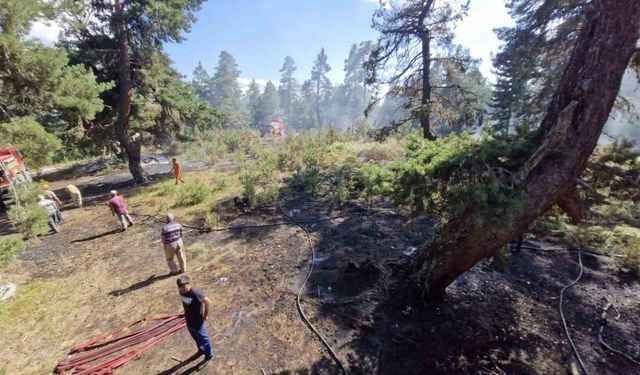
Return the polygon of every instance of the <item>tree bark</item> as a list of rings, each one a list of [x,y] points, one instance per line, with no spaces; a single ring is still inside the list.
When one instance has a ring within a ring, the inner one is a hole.
[[[318,79],[316,90],[316,113],[318,125],[319,128],[322,128],[321,114],[320,103],[320,79]]]
[[[462,216],[446,224],[427,250],[418,257],[417,278],[426,296],[439,297],[444,293],[447,286],[482,259],[495,255],[499,249],[524,231],[526,227],[564,197],[570,196],[575,188],[575,181],[585,168],[589,157],[592,153],[618,93],[623,75],[634,52],[640,33],[640,0],[595,0],[586,10],[586,17],[570,59],[540,127],[543,134],[552,135],[566,118],[567,108],[571,108],[570,123],[562,140],[549,152],[535,152],[543,157],[536,161],[526,173],[517,188],[522,204],[511,220],[505,222],[498,227],[473,223]]]
[[[128,37],[124,17],[123,5],[117,0],[115,1],[115,19],[114,21],[119,53],[119,76],[118,83],[119,87],[118,114],[115,129],[116,136],[123,147],[128,157],[128,163],[129,169],[136,183],[144,183],[150,180],[148,173],[141,167],[141,147],[139,143],[132,140],[128,134],[128,129],[131,107],[132,84],[131,77],[131,66],[129,54]]]
[[[419,116],[419,120],[423,131],[423,138],[430,140],[435,140],[436,138],[430,129],[431,98],[430,70],[431,66],[431,52],[430,50],[431,34],[430,30],[424,24],[427,14],[431,11],[431,7],[433,4],[433,0],[428,0],[424,5],[421,11],[418,22],[422,32],[419,36],[421,41],[422,69],[422,87],[421,104]]]
[[[429,30],[425,30],[421,37],[422,49],[422,94],[421,98],[420,121],[423,132],[423,137],[429,140],[434,140],[436,139],[435,135],[431,132],[430,125],[430,113],[431,111],[430,106],[431,96],[430,73],[431,56],[430,51],[430,39],[431,39]]]

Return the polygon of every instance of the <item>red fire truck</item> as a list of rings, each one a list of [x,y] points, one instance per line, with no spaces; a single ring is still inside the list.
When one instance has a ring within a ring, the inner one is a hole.
[[[284,137],[285,133],[285,128],[284,124],[280,121],[276,119],[271,119],[261,124],[259,127],[262,137],[267,135]]]
[[[13,184],[19,184],[27,181],[31,181],[31,176],[27,169],[19,152],[11,145],[0,147],[0,196],[8,192],[12,185]]]

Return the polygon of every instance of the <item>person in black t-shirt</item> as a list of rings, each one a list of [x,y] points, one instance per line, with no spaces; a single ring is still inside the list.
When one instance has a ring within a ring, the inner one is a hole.
[[[212,302],[204,295],[200,289],[191,287],[189,276],[184,275],[177,278],[177,284],[181,298],[187,327],[198,348],[198,355],[204,354],[205,358],[201,367],[205,366],[207,361],[213,358],[213,352],[211,340],[206,329],[205,322],[207,318]]]

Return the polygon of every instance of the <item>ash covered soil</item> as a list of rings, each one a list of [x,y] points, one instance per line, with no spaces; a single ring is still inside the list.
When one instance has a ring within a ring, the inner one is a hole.
[[[370,209],[353,203],[337,207],[326,201],[294,199],[282,203],[283,209],[297,220],[310,221],[348,213],[353,215],[306,225],[316,250],[313,272],[303,294],[302,305],[309,319],[329,341],[351,374],[565,374],[575,359],[565,335],[558,310],[560,290],[580,273],[579,253],[552,238],[530,239],[528,246],[559,251],[526,250],[506,254],[505,259],[483,261],[453,284],[442,302],[425,304],[407,273],[412,256],[426,246],[433,235],[433,224],[427,219],[410,219],[381,204]],[[126,196],[134,190],[117,175],[73,180],[86,191],[88,205],[83,209],[66,209],[62,232],[32,241],[17,261],[1,271],[0,282],[10,281],[31,286],[19,309],[8,304],[0,325],[1,373],[12,374],[49,374],[73,345],[145,317],[172,313],[181,308],[174,277],[169,277],[161,245],[157,242],[162,224],[147,216],[133,216],[137,223],[123,234],[104,204],[107,192],[115,186]],[[338,366],[297,313],[295,298],[312,262],[306,234],[296,224],[205,233],[190,231],[185,237],[189,277],[214,301],[208,324],[217,356],[201,374],[340,374]],[[565,293],[564,311],[571,334],[591,374],[640,374],[640,367],[603,349],[598,341],[602,309],[611,301],[621,314],[609,313],[603,336],[611,346],[640,358],[640,290],[638,281],[620,271],[619,258],[581,253],[584,273],[578,284]],[[194,362],[181,366],[174,358],[185,359],[196,351],[188,332],[183,329],[116,371],[122,374],[151,374],[190,373]],[[226,213],[224,226],[269,223],[288,220],[276,207],[264,207],[254,211]],[[133,205],[129,210],[134,214],[146,208]],[[53,188],[62,188],[68,181],[53,182]]]

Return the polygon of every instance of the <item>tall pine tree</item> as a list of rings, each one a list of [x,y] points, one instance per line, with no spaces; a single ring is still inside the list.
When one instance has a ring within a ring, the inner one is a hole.
[[[140,165],[141,144],[132,138],[130,129],[131,117],[135,112],[136,106],[133,102],[134,86],[145,85],[137,73],[143,68],[148,68],[153,64],[156,53],[162,51],[162,44],[169,42],[181,42],[184,38],[183,33],[188,32],[195,19],[195,12],[200,9],[203,0],[167,0],[160,2],[121,0],[93,0],[89,2],[69,2],[68,14],[64,19],[68,30],[61,43],[74,52],[74,58],[92,68],[102,82],[114,80],[118,83],[116,89],[104,96],[109,106],[97,119],[107,126],[116,117],[114,130],[116,137],[124,148],[128,157],[129,169],[135,181],[141,183],[149,180],[149,176]]]
[[[324,106],[330,98],[332,90],[331,82],[327,76],[327,74],[331,69],[327,62],[327,56],[323,47],[315,60],[311,73],[311,78],[305,82],[304,89],[306,98],[307,98],[315,115],[315,119],[318,127],[323,127],[323,118],[325,110]]]
[[[224,126],[239,126],[242,120],[241,115],[243,109],[241,103],[241,90],[238,81],[240,71],[234,58],[228,51],[222,51],[219,56],[218,64],[212,79],[212,103],[213,107],[222,111],[225,115],[224,122]]]
[[[298,85],[296,80],[293,75],[297,68],[292,57],[286,55],[282,68],[280,69],[281,77],[278,91],[283,112],[285,124],[289,125],[291,121],[294,103],[297,98]]]
[[[393,124],[391,128],[395,128],[405,122],[416,120],[420,122],[424,137],[431,140],[436,138],[432,125],[432,114],[434,107],[434,100],[440,100],[439,91],[453,89],[463,92],[464,96],[469,95],[467,88],[457,83],[447,81],[448,74],[456,70],[463,73],[471,62],[470,56],[451,55],[454,26],[465,16],[468,9],[468,1],[430,0],[408,0],[400,2],[383,3],[374,15],[373,26],[381,35],[367,65],[369,72],[368,83],[384,82],[390,85],[390,94],[406,99],[412,115],[403,121]],[[378,76],[385,71],[392,71],[390,78]],[[436,62],[441,69],[433,69]]]

